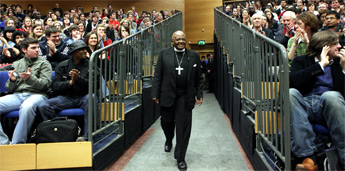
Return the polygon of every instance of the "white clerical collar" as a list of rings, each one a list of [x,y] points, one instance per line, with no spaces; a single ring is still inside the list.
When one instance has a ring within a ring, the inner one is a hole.
[[[179,50],[174,47],[174,51],[177,52],[185,52],[185,48],[181,50]]]

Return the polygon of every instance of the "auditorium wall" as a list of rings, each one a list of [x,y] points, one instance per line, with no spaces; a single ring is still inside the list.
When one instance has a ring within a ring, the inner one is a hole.
[[[185,23],[184,21],[185,30],[190,47],[194,50],[198,51],[202,57],[209,53],[213,53],[214,50],[213,45],[214,39],[213,41],[214,25],[214,8],[222,5],[222,0],[185,0]],[[206,42],[206,46],[201,46],[197,45],[199,40],[203,40]]]
[[[20,4],[25,10],[28,4],[33,4],[34,8],[37,8],[44,16],[48,10],[54,8],[56,3],[59,3],[60,7],[65,11],[66,11],[72,7],[82,6],[84,9],[84,11],[90,11],[96,5],[100,11],[108,5],[108,4],[112,4],[114,9],[118,9],[122,8],[126,11],[128,11],[132,5],[136,7],[136,11],[140,13],[143,9],[151,12],[153,9],[158,10],[168,10],[175,9],[179,10],[183,12],[183,26],[184,26],[183,30],[186,32],[189,43],[192,48],[200,52],[205,51],[213,51],[213,48],[199,47],[195,46],[199,40],[205,40],[207,44],[213,43],[214,21],[214,7],[222,5],[222,0],[168,0],[170,1],[162,0],[72,0],[74,1],[66,0],[37,0],[33,1],[29,0],[1,0],[1,3],[4,3],[8,5],[13,4]]]
[[[1,0],[1,3],[10,4],[20,4],[25,10],[28,4],[33,4],[34,8],[37,8],[42,14],[46,14],[48,10],[54,8],[56,3],[59,3],[60,7],[65,11],[69,10],[72,7],[82,6],[85,11],[90,11],[96,5],[100,11],[104,8],[106,8],[108,4],[112,4],[114,9],[118,9],[122,8],[126,11],[128,11],[132,5],[136,7],[136,11],[140,13],[143,9],[151,12],[153,9],[160,10],[166,10],[177,9],[184,12],[184,0],[171,0],[167,1],[163,0],[34,0],[36,1],[28,0]]]

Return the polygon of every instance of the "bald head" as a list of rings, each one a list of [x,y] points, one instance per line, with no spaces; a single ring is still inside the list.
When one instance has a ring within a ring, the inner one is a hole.
[[[184,32],[181,31],[177,31],[173,33],[172,37],[172,41],[175,48],[179,50],[183,50],[185,47],[186,41],[186,37]]]
[[[175,39],[177,35],[181,35],[185,36],[185,33],[183,31],[177,30],[179,31],[175,31],[172,36],[172,40],[174,40],[174,37]]]

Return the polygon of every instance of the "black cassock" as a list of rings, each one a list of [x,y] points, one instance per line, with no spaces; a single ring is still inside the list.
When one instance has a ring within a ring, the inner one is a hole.
[[[166,137],[167,141],[171,141],[174,136],[174,130],[176,125],[176,144],[174,156],[179,162],[185,159],[186,152],[188,145],[191,131],[192,115],[192,110],[195,104],[195,98],[203,98],[202,90],[203,80],[200,67],[200,58],[199,54],[189,49],[185,49],[185,52],[175,52],[173,47],[171,48],[161,50],[156,66],[152,91],[152,98],[158,98],[161,106],[161,122],[162,128]]]

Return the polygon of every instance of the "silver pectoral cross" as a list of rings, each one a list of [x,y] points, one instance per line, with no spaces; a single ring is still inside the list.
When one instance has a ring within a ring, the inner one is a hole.
[[[180,65],[178,68],[175,69],[178,70],[178,75],[181,75],[181,70],[182,72],[183,68],[182,69]]]

